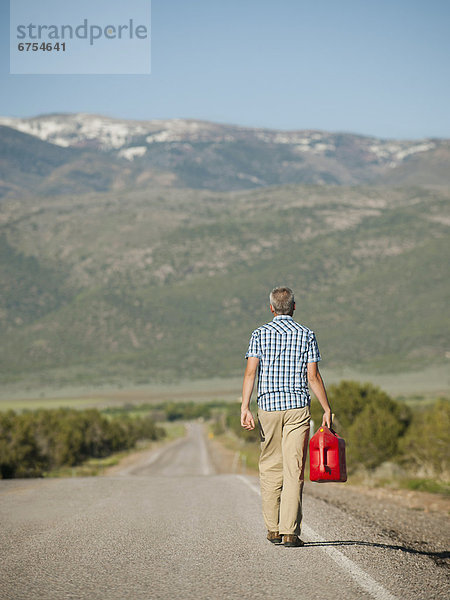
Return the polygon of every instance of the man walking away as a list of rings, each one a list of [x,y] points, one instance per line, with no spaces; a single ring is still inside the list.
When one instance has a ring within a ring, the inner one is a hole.
[[[247,364],[244,375],[241,412],[241,425],[248,430],[254,429],[255,423],[249,406],[256,375],[258,371],[257,412],[261,438],[261,450],[259,466],[263,516],[268,531],[267,538],[270,542],[290,547],[304,546],[300,537],[302,514],[302,496],[310,421],[310,397],[308,383],[324,410],[322,424],[331,427],[331,411],[323,381],[318,368],[320,356],[317,342],[313,331],[293,320],[295,307],[294,294],[290,288],[279,287],[272,290],[270,297],[270,310],[274,316],[272,321],[253,331],[246,356]]]

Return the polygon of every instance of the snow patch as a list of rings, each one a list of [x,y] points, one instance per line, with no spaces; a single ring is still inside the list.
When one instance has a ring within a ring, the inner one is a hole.
[[[118,153],[119,156],[124,158],[130,161],[134,160],[134,158],[143,156],[146,153],[147,149],[145,146],[134,146],[136,147],[131,147],[120,150]]]
[[[427,143],[424,143],[413,146],[396,153],[395,158],[398,160],[403,160],[407,156],[420,152],[424,152],[429,150],[435,148],[436,144],[431,142]]]
[[[258,177],[243,173],[238,173],[236,177],[242,180],[247,180],[255,184],[260,184],[264,185],[264,181],[259,178]]]

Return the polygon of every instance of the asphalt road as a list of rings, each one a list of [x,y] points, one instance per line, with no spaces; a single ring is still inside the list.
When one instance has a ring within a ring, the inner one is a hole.
[[[429,554],[401,545],[367,519],[357,518],[328,501],[305,494],[303,539],[308,543],[303,549],[272,546],[265,538],[257,479],[249,476],[214,474],[200,425],[190,424],[187,436],[142,457],[137,463],[113,477],[0,481],[0,599],[132,599],[245,599],[346,600],[372,598],[442,600],[450,597],[448,571]]]

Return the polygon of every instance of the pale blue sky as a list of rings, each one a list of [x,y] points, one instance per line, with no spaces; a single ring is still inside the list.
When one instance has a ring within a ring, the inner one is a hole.
[[[0,74],[0,116],[28,116],[52,112],[87,112],[136,119],[196,118],[228,123],[286,129],[318,129],[403,138],[450,137],[450,2],[446,0],[278,0],[152,0],[152,75],[9,75],[9,0],[0,0],[1,37]]]

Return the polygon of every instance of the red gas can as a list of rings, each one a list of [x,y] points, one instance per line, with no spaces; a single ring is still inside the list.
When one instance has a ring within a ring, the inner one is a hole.
[[[325,426],[321,426],[309,442],[310,460],[310,481],[325,482],[331,481],[338,482],[345,482],[347,478],[345,452],[345,441],[334,432]]]

